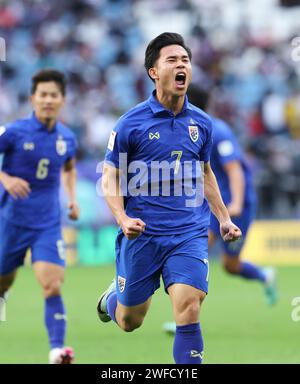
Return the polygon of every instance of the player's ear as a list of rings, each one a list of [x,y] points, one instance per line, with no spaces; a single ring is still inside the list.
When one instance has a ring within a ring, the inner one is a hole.
[[[158,79],[157,69],[154,67],[153,67],[149,69],[148,73],[151,78],[151,79],[156,80]]]

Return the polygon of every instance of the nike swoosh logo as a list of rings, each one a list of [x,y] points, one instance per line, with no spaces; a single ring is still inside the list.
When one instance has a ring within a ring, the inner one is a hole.
[[[67,320],[67,316],[65,314],[55,313],[54,315],[54,319],[57,320]]]
[[[192,358],[200,357],[202,360],[203,358],[204,353],[203,352],[199,352],[196,350],[191,350],[190,355]]]

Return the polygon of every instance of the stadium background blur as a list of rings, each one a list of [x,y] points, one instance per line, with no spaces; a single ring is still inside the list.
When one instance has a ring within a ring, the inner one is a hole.
[[[237,0],[102,0],[47,1],[36,0],[1,0],[0,5],[0,36],[6,41],[6,61],[0,62],[0,125],[29,114],[31,109],[28,99],[31,75],[41,68],[54,67],[65,72],[68,78],[67,103],[61,119],[74,130],[79,141],[78,162],[78,198],[81,209],[81,219],[75,226],[68,222],[66,210],[63,217],[69,249],[68,260],[70,265],[101,265],[85,275],[94,277],[98,283],[91,291],[95,296],[110,278],[114,256],[113,242],[116,231],[113,219],[103,199],[95,191],[100,176],[96,165],[103,160],[109,135],[119,116],[149,95],[153,87],[143,67],[144,51],[148,41],[163,31],[175,31],[183,34],[193,53],[193,82],[212,91],[211,112],[227,121],[238,136],[253,170],[259,201],[257,219],[264,224],[263,230],[271,228],[268,224],[286,223],[295,225],[291,243],[284,246],[293,248],[293,255],[299,254],[298,260],[290,264],[300,264],[300,240],[299,236],[300,198],[300,54],[292,44],[293,38],[299,36],[300,6],[288,7],[282,5],[295,5],[298,1],[263,0],[265,1]],[[291,285],[286,294],[287,321],[291,299],[298,293]],[[214,266],[221,290],[229,284]],[[288,232],[288,225],[275,228],[279,234]],[[289,281],[288,268],[283,270],[283,280]],[[25,268],[24,282],[30,285]],[[62,204],[67,204],[62,190]],[[86,284],[83,277],[79,284]]]

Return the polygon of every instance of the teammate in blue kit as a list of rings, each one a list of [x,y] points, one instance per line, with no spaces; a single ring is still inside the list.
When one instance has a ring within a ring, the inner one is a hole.
[[[271,306],[277,302],[276,274],[274,268],[261,268],[254,264],[240,259],[240,255],[246,239],[247,233],[255,216],[256,210],[256,194],[253,184],[251,172],[244,155],[233,132],[225,122],[218,118],[212,117],[213,125],[213,142],[211,154],[211,166],[216,176],[223,200],[226,205],[233,222],[241,229],[244,237],[233,243],[221,242],[223,250],[222,259],[223,266],[226,271],[232,275],[239,276],[245,279],[258,281],[264,284],[267,301]],[[189,102],[206,111],[209,100],[209,94],[192,83],[187,91]],[[211,247],[216,240],[220,240],[217,218],[212,214],[209,230],[209,247]],[[175,333],[176,324],[169,322],[164,324],[164,329],[170,333]]]
[[[255,216],[256,210],[256,194],[252,178],[252,174],[248,164],[237,140],[230,127],[222,120],[212,116],[213,126],[213,144],[211,154],[211,166],[216,176],[223,200],[233,221],[242,231],[243,237],[234,243],[228,243],[222,242],[223,252],[222,258],[224,269],[230,274],[243,277],[244,279],[257,280],[264,284],[267,300],[270,305],[275,304],[277,300],[276,275],[274,268],[269,268],[263,269],[246,261],[242,261],[239,257],[246,240],[247,233]],[[193,104],[206,111],[209,100],[209,95],[206,91],[201,90],[192,84],[189,89],[188,93],[189,101]],[[215,242],[215,240],[220,239],[218,228],[218,223],[216,217],[212,214],[209,230],[209,247]]]
[[[73,220],[77,220],[79,216],[79,208],[76,202],[76,171],[75,164],[76,140],[74,135],[69,128],[57,121],[58,114],[64,103],[66,82],[63,73],[52,69],[45,69],[35,74],[32,79],[31,100],[34,111],[30,117],[15,121],[0,128],[0,153],[4,153],[2,168],[0,175],[0,181],[4,188],[4,192],[0,199],[0,297],[6,299],[8,291],[15,279],[17,270],[24,262],[26,251],[30,247],[32,258],[33,268],[37,279],[42,288],[45,299],[45,323],[48,333],[50,348],[49,363],[65,364],[71,362],[73,358],[72,348],[64,346],[64,342],[66,326],[66,316],[63,301],[61,295],[61,288],[64,278],[65,256],[65,247],[61,232],[59,194],[60,180],[62,170],[64,183],[69,200],[69,217]]]
[[[224,241],[234,241],[241,237],[241,230],[231,222],[228,212],[222,200],[216,180],[209,163],[211,147],[212,122],[208,115],[187,102],[186,91],[191,79],[191,52],[180,35],[173,33],[163,33],[150,42],[145,52],[145,67],[150,78],[155,84],[155,90],[148,100],[138,105],[121,117],[110,137],[103,173],[102,187],[107,202],[120,226],[120,230],[116,240],[116,279],[100,297],[97,307],[99,318],[104,322],[113,320],[125,331],[129,332],[141,326],[150,305],[152,294],[159,288],[161,275],[166,291],[170,297],[177,326],[173,354],[176,363],[200,364],[203,356],[203,343],[199,320],[200,306],[208,291],[208,265],[207,252],[208,244],[209,206],[220,222],[220,231]]]

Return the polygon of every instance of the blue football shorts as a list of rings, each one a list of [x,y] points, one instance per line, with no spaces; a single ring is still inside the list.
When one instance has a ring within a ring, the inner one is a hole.
[[[212,213],[211,220],[209,230],[211,230],[216,237],[216,238],[220,240],[223,250],[228,256],[237,257],[239,256],[245,243],[248,231],[255,216],[256,207],[253,203],[253,205],[247,205],[244,209],[239,217],[232,217],[232,222],[240,228],[242,232],[242,238],[236,241],[232,242],[224,242],[221,236],[220,231],[220,226],[218,221]]]
[[[128,240],[122,232],[119,233],[116,240],[116,265],[117,297],[119,302],[126,306],[133,306],[144,303],[160,286],[160,277],[162,277],[166,293],[168,287],[175,283],[180,283],[192,286],[207,293],[208,289],[208,229],[204,228],[190,233],[179,234],[175,235],[149,235],[143,234],[132,240]]]
[[[24,264],[24,261],[27,249],[31,248],[31,259],[32,263],[39,261],[43,261],[56,264],[65,267],[65,244],[62,238],[61,228],[60,224],[50,228],[36,230],[18,226],[8,221],[0,216],[0,274],[3,275],[10,273],[15,269]]]

